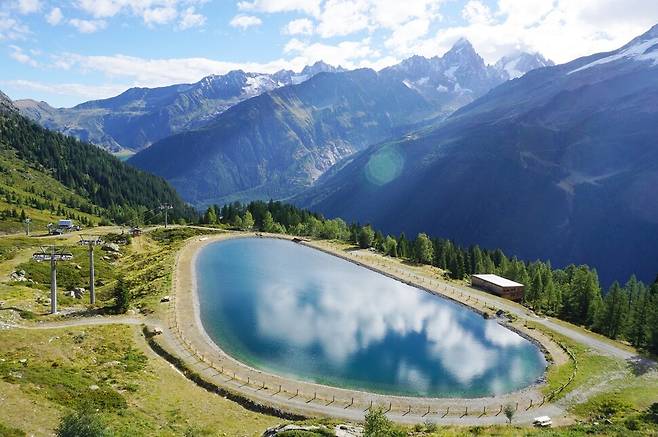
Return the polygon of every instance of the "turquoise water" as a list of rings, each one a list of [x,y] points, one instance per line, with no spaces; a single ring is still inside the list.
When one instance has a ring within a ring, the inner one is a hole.
[[[444,397],[479,397],[509,392],[528,386],[542,376],[546,366],[544,357],[536,346],[512,331],[461,306],[330,255],[284,240],[249,238],[223,241],[206,246],[197,258],[196,266],[202,322],[210,337],[230,355],[253,367],[291,378],[336,386],[389,394]]]

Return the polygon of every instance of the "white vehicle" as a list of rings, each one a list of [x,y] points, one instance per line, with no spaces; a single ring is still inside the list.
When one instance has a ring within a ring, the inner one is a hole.
[[[552,421],[550,417],[546,416],[539,416],[541,417],[536,417],[533,421],[533,425],[537,427],[551,427],[552,425]]]
[[[74,224],[73,220],[67,219],[62,219],[58,221],[56,228],[51,224],[48,225],[49,233],[54,234],[62,234],[68,232],[74,231],[78,231],[81,229],[79,225]]]
[[[58,226],[60,228],[72,228],[73,226],[73,221],[69,219],[61,219],[60,221],[59,219]]]

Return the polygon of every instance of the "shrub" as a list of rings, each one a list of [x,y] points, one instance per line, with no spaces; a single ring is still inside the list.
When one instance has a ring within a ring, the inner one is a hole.
[[[131,297],[131,293],[125,278],[121,277],[117,280],[114,290],[115,306],[116,312],[121,314],[126,313],[130,305]]]
[[[658,402],[654,402],[647,410],[646,415],[648,421],[658,424]]]
[[[397,430],[390,419],[386,416],[383,409],[381,407],[377,408],[373,408],[369,410],[365,417],[364,437],[402,437],[406,435],[403,431]]]
[[[82,410],[69,414],[62,419],[56,431],[58,437],[110,437],[98,415],[89,408],[83,408]]]
[[[438,431],[438,424],[434,422],[429,419],[427,419],[424,423],[426,433],[427,432],[428,432],[432,433]]]
[[[626,412],[630,409],[630,406],[626,403],[614,398],[605,399],[598,403],[595,412],[595,418],[610,418]]]

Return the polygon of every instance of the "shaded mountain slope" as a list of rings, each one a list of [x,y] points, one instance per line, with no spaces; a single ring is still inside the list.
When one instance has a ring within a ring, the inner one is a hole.
[[[329,215],[372,223],[388,231],[415,233],[423,231],[454,239],[461,243],[501,248],[526,259],[548,258],[558,265],[573,262],[597,266],[603,280],[621,279],[636,271],[644,279],[653,279],[658,269],[658,83],[658,26],[616,51],[589,56],[563,65],[537,70],[499,86],[480,99],[456,112],[438,127],[401,140],[372,147],[297,199],[298,203]]]
[[[367,146],[405,130],[404,126],[434,116],[434,108],[419,94],[398,81],[385,78],[372,70],[364,69],[344,73],[320,74],[299,85],[284,87],[248,100],[231,108],[203,129],[172,136],[161,141],[130,159],[131,164],[164,177],[174,185],[184,198],[196,204],[219,203],[235,199],[282,198],[298,192],[309,185],[336,162]]]

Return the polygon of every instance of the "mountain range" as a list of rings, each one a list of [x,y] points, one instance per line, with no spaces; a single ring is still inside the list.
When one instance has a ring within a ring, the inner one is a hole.
[[[494,66],[486,65],[468,40],[461,38],[441,57],[426,58],[422,56],[413,56],[395,65],[381,70],[380,74],[401,81],[407,86],[415,90],[437,107],[446,116],[483,95],[491,89],[506,81],[520,76],[534,69],[554,65],[552,61],[545,59],[541,54],[520,52],[500,59]]]
[[[387,232],[430,233],[454,239],[459,243],[498,247],[523,259],[548,258],[555,264],[587,263],[598,268],[605,283],[637,273],[645,280],[654,279],[658,265],[658,72],[658,25],[616,51],[587,56],[562,65],[534,70],[517,79],[504,83],[434,126],[369,148],[319,179],[315,187],[296,198],[297,203],[331,216],[371,223]]]
[[[422,96],[399,81],[390,79],[369,69],[337,73],[321,73],[298,85],[279,88],[248,100],[232,107],[202,129],[181,133],[162,140],[132,157],[128,162],[144,170],[160,175],[172,183],[185,199],[199,206],[215,203],[220,204],[234,200],[284,198],[298,193],[309,186],[328,169],[344,158],[370,145],[410,129],[406,126],[430,120],[436,115],[436,110]]]
[[[280,87],[299,84],[319,73],[345,71],[340,67],[333,67],[321,61],[298,72],[283,70],[273,74],[251,73],[238,70],[222,75],[211,75],[194,84],[181,84],[158,88],[132,88],[115,97],[83,103],[72,108],[53,108],[45,102],[30,100],[19,100],[15,102],[21,113],[43,126],[96,144],[115,153],[123,152],[130,154],[139,151],[168,136],[204,127],[233,105]],[[399,79],[439,106],[444,116],[481,95],[494,86],[510,78],[506,72],[487,65],[466,40],[461,40],[443,57],[424,58],[413,57],[396,66],[383,70],[382,74]],[[531,61],[519,62],[518,67],[523,74],[529,69],[551,64],[538,54],[519,53],[513,56],[510,63],[522,57]]]
[[[198,206],[237,200],[284,198],[297,194],[312,185],[317,178],[339,161],[372,144],[441,120],[455,109],[482,95],[494,86],[506,80],[506,74],[491,66],[487,66],[468,41],[460,40],[442,57],[426,58],[415,56],[395,66],[377,72],[369,69],[317,74],[305,82],[272,90],[242,102],[216,117],[202,128],[177,134],[159,141],[130,159],[131,164],[164,177],[172,183],[185,199]],[[538,62],[549,63],[537,55]]]
[[[232,71],[224,75],[210,75],[193,84],[180,84],[157,88],[132,88],[115,97],[83,103],[72,108],[53,108],[45,102],[30,100],[18,100],[14,102],[23,115],[35,121],[44,127],[96,144],[115,153],[124,150],[134,152],[149,147],[152,143],[175,133],[200,127],[235,104],[247,99],[282,86],[300,83],[318,73],[342,71],[341,67],[335,68],[320,61],[311,66],[307,66],[298,74],[288,70],[282,70],[274,74],[247,73],[240,70]]]

